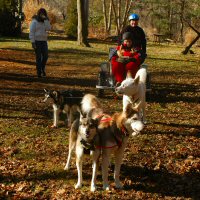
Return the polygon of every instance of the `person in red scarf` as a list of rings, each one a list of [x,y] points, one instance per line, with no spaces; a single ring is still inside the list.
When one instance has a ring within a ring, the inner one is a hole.
[[[128,71],[130,71],[132,75],[132,77],[135,77],[135,75],[137,72],[142,61],[141,53],[139,48],[133,46],[133,37],[131,32],[125,32],[122,37],[123,42],[122,43],[121,45],[117,46],[117,55],[114,55],[111,60],[112,69],[112,73],[115,79],[116,83],[118,82],[121,83],[125,78]]]

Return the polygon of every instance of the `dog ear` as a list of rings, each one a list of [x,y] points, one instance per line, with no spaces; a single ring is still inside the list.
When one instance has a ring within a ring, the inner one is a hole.
[[[139,78],[139,75],[136,79],[135,77],[134,83],[137,84],[139,83],[140,76]]]
[[[83,118],[87,117],[85,115],[81,110],[80,108],[78,111],[80,113],[80,117],[79,120],[82,121],[83,119]]]
[[[126,77],[127,78],[132,78],[132,75],[130,70],[128,70]]]
[[[54,90],[52,93],[54,96],[56,101],[58,101],[59,96],[59,92]]]

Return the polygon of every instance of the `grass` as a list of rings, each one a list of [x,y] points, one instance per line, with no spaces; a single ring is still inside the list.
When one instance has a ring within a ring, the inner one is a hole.
[[[43,88],[63,90],[67,88],[77,88],[87,93],[98,94],[95,86],[99,69],[99,63],[108,60],[108,48],[116,44],[103,41],[91,40],[91,48],[84,48],[77,45],[76,41],[69,41],[62,38],[57,39],[52,36],[49,42],[49,58],[47,68],[47,78],[38,80],[36,76],[34,55],[28,38],[0,38],[0,77],[1,81],[0,88],[1,97],[0,102],[0,157],[0,198],[6,199],[110,199],[199,199],[200,179],[199,180],[200,146],[199,136],[200,130],[199,122],[200,114],[199,100],[200,96],[199,82],[200,64],[200,47],[193,47],[194,54],[182,55],[183,45],[163,43],[159,45],[149,42],[147,50],[148,55],[146,63],[151,74],[152,92],[147,103],[147,118],[149,123],[145,128],[143,134],[129,140],[121,172],[121,177],[124,184],[124,191],[114,190],[112,174],[113,166],[110,170],[111,192],[102,191],[102,180],[99,174],[98,179],[98,190],[95,194],[89,191],[91,176],[91,163],[87,160],[84,166],[84,187],[80,190],[75,190],[74,185],[77,180],[77,175],[74,158],[72,162],[72,169],[68,172],[63,170],[66,160],[68,149],[68,138],[69,130],[65,127],[63,119],[59,122],[59,129],[51,129],[52,119],[52,110],[51,103],[43,104]],[[112,91],[107,91],[104,99],[100,99],[107,113],[121,112],[122,100],[114,100]]]

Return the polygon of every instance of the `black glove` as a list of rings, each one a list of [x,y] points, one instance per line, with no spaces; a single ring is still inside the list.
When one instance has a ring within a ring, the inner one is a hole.
[[[119,62],[126,64],[130,62],[136,62],[136,59],[131,57],[130,58],[126,58],[120,57],[116,60]]]
[[[127,64],[129,62],[134,62],[138,61],[134,58],[128,58],[127,60]]]
[[[34,43],[32,43],[32,47],[35,51],[36,48],[36,44]]]

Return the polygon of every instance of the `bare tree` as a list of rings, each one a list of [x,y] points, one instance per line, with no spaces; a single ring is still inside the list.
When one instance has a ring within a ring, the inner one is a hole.
[[[130,14],[130,9],[132,5],[132,0],[126,0],[126,3],[124,9],[124,14],[122,19],[122,15],[121,17],[122,14],[121,9],[122,5],[122,1],[121,0],[117,0],[117,6],[115,5],[113,0],[111,0],[114,17],[114,21],[116,26],[117,35],[118,34],[122,31],[122,29],[125,27],[128,16],[129,12]],[[117,8],[117,12],[116,10]]]
[[[198,41],[200,37],[200,33],[195,27],[190,24],[192,23],[190,23],[186,20],[183,18],[186,23],[187,23],[189,27],[197,33],[197,35],[185,49],[182,53],[184,54],[184,55],[188,53],[191,47]]]
[[[90,47],[90,46],[87,40],[88,32],[88,9],[89,3],[88,5],[89,1],[87,0],[77,0],[77,4],[78,20],[78,25],[77,30],[78,28],[78,33],[77,33],[78,35],[77,40],[79,45],[84,46]]]
[[[184,22],[183,15],[184,17],[185,4],[186,4],[185,0],[181,0],[180,3],[180,8],[181,6],[180,11],[180,29],[181,39],[181,43],[183,43],[184,39],[183,33],[184,29]]]
[[[104,0],[102,0],[103,7],[104,21],[105,31],[107,35],[109,35],[111,27],[111,22],[112,16],[111,18],[112,12],[112,1],[110,0],[109,5],[109,12],[107,17],[106,1]]]

